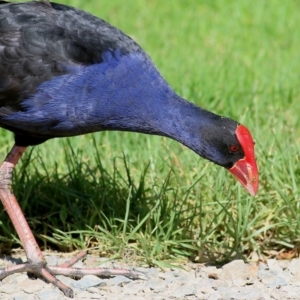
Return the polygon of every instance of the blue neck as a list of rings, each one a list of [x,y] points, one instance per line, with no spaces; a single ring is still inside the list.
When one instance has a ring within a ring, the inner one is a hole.
[[[119,130],[161,135],[175,139],[201,155],[203,146],[200,134],[201,128],[205,131],[205,127],[209,126],[209,119],[217,117],[213,114],[201,109],[179,97],[175,93],[161,76],[149,58],[144,53],[134,53],[127,55],[123,55],[107,53],[102,63],[85,67],[68,67],[68,75],[60,76],[42,84],[31,98],[23,102],[26,112],[19,112],[15,117],[21,127],[23,118],[28,128],[28,118],[31,118],[30,126],[35,133],[56,136],[69,136],[104,130]]]
[[[79,99],[73,99],[77,103],[81,103],[81,106],[77,106],[78,116],[82,116],[82,121],[90,128],[94,127],[94,131],[105,130],[118,130],[136,132],[166,136],[176,140],[189,147],[198,153],[202,153],[201,145],[199,145],[200,133],[200,127],[204,128],[210,124],[209,119],[216,117],[214,114],[201,109],[178,96],[165,81],[155,67],[149,58],[142,54],[138,53],[116,58],[111,57],[107,58],[108,63],[92,66],[88,68],[82,82],[82,76],[74,86],[77,86],[76,97]]]

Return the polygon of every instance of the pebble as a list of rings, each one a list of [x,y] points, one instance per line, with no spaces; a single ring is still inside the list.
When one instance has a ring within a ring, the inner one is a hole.
[[[146,280],[132,280],[122,276],[102,279],[93,275],[89,275],[77,280],[60,275],[56,277],[74,290],[75,295],[74,299],[94,299],[147,300],[180,299],[189,300],[257,300],[286,299],[295,300],[300,299],[300,259],[296,259],[281,261],[270,259],[266,263],[246,263],[242,260],[235,260],[219,268],[201,265],[195,267],[186,266],[187,271],[180,269],[170,269],[162,270],[158,268],[135,268],[150,277]],[[40,279],[32,279],[25,273],[11,275],[0,282],[0,300],[68,300],[61,291]],[[92,267],[104,259],[89,255],[85,262],[86,267]],[[47,261],[52,265],[56,265],[65,261],[55,254],[46,256]],[[0,266],[6,266],[13,260],[10,256],[0,260]],[[76,265],[82,267],[82,263]],[[130,269],[130,265],[125,267]]]
[[[71,286],[76,289],[81,289],[79,290],[84,291],[89,288],[101,285],[102,283],[103,285],[103,280],[98,277],[94,275],[89,275],[85,276],[79,280],[75,281],[75,279],[72,283]]]
[[[12,298],[8,298],[6,299],[21,300],[28,300],[39,299],[38,297],[34,297],[34,299],[32,295],[29,295],[24,292],[18,292],[18,293],[16,292],[13,296],[12,294]],[[2,299],[1,296],[0,299]],[[3,299],[5,299],[4,297]]]
[[[54,255],[50,255],[46,257],[46,262],[47,260],[48,265],[54,266],[58,265],[58,257]]]
[[[24,273],[18,273],[8,276],[1,281],[4,283],[12,283],[14,282],[19,284],[20,283],[26,280],[29,277]]]
[[[182,285],[181,287],[177,288],[172,296],[175,296],[179,298],[179,299],[183,299],[188,296],[193,296],[197,294],[197,289],[196,285],[191,285],[193,286],[187,285]]]
[[[128,283],[132,280],[124,276],[116,276],[110,279],[104,280],[104,282],[105,282],[107,286],[123,286]]]
[[[235,260],[223,266],[222,271],[219,276],[220,279],[231,281],[238,279],[248,280],[250,278],[250,274],[247,266],[244,262],[243,260]]]
[[[37,293],[38,299],[45,300],[56,300],[65,298],[61,291],[57,289],[53,289],[53,288],[51,289],[45,289],[44,291]]]
[[[6,284],[4,283],[0,285],[0,296],[1,294],[1,293],[6,294],[12,294],[16,292],[20,291],[20,287],[15,283],[14,282],[10,284]],[[1,300],[1,296],[0,298]]]
[[[151,279],[145,282],[145,286],[150,288],[150,290],[154,291],[156,293],[162,292],[162,291],[166,290],[167,286],[167,284],[164,280],[156,279]]]

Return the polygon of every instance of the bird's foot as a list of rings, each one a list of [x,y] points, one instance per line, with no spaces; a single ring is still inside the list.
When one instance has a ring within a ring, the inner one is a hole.
[[[112,268],[113,269],[105,268],[81,268],[71,267],[77,262],[88,254],[84,251],[82,251],[69,261],[64,263],[57,266],[48,266],[45,261],[38,261],[34,262],[28,260],[28,262],[23,264],[12,266],[7,267],[0,270],[0,280],[4,278],[9,275],[16,273],[25,272],[31,273],[43,279],[57,287],[69,298],[73,298],[74,294],[73,290],[54,277],[54,275],[62,275],[75,278],[80,278],[86,275],[94,275],[100,277],[108,277],[112,276],[121,275],[128,277],[132,279],[144,279],[149,277],[144,273],[139,271],[133,270],[122,269]]]
[[[26,272],[33,274],[44,279],[48,282],[59,288],[64,294],[66,296],[70,298],[74,298],[74,294],[73,290],[54,277],[51,273],[51,271],[44,262],[36,262],[28,261],[28,262],[18,265],[11,266],[0,269],[0,280],[1,280],[6,277],[15,273]]]

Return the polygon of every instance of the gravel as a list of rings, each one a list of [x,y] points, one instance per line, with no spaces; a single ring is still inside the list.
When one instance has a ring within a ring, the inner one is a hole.
[[[243,300],[300,299],[300,259],[296,258],[289,261],[278,261],[272,258],[265,263],[246,263],[241,260],[235,260],[219,268],[197,264],[186,264],[185,270],[177,269],[168,269],[164,271],[157,268],[136,268],[150,277],[146,280],[131,280],[123,276],[119,276],[104,279],[89,275],[77,280],[63,276],[56,276],[63,282],[73,289],[75,294],[75,299],[119,299],[142,300],[153,299],[157,300],[170,299],[183,299],[192,300],[196,299],[217,300],[233,300],[238,299]],[[7,277],[0,282],[0,300],[52,300],[68,299],[56,288],[40,279],[29,278],[26,274],[14,274]],[[89,255],[84,264],[80,262],[75,266],[80,267],[87,265],[91,267],[102,262],[101,258]],[[54,254],[46,256],[47,261],[52,264],[58,264],[66,260]],[[10,257],[0,258],[0,266],[6,266],[20,261],[14,259]],[[113,267],[112,263],[105,263],[100,266]]]

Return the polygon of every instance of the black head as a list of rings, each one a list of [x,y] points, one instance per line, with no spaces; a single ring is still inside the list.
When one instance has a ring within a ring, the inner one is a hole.
[[[237,138],[236,131],[240,124],[230,119],[222,117],[215,116],[213,121],[209,122],[208,125],[201,129],[200,135],[203,142],[203,149],[201,155],[215,163],[228,169],[232,167],[238,160],[242,159],[245,155],[244,151],[242,146]]]
[[[212,161],[213,162],[226,168],[235,176],[248,191],[252,195],[256,195],[258,188],[258,171],[254,151],[254,142],[248,129],[244,126],[230,119],[217,116],[214,116],[214,121],[209,123],[200,133],[202,141],[204,145],[202,156]]]

